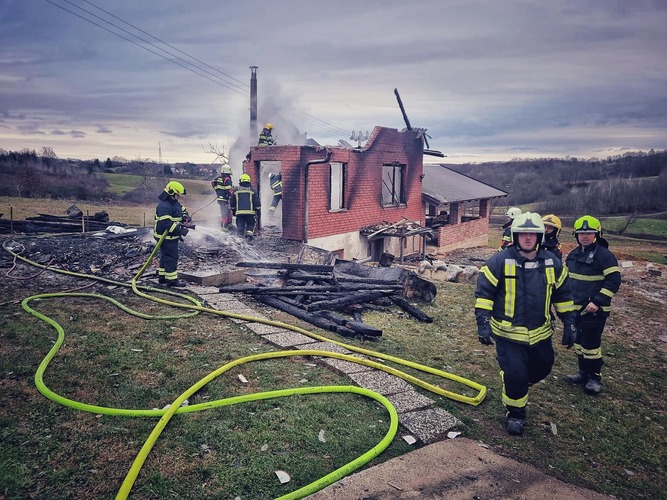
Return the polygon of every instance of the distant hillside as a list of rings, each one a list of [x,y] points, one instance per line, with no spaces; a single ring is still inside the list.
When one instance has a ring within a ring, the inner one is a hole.
[[[571,214],[590,213],[605,215],[662,212],[667,211],[667,151],[651,151],[647,153],[637,152],[601,159],[595,158],[584,160],[573,158],[556,159],[552,158],[521,160],[475,164],[445,164],[449,168],[508,192],[509,196],[499,202],[505,205],[523,205],[530,204],[541,213]]]

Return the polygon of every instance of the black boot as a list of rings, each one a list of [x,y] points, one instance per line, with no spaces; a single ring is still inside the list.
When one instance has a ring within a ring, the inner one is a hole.
[[[584,371],[580,371],[576,374],[570,375],[565,376],[564,378],[567,383],[575,385],[581,385],[586,384],[589,380],[588,376]]]
[[[584,390],[587,394],[592,395],[598,395],[601,391],[602,386],[601,377],[597,376],[591,376],[585,385]]]
[[[166,276],[159,276],[158,279],[158,283],[161,284],[165,284],[167,281],[165,277]]]
[[[184,288],[187,287],[187,283],[184,281],[179,279],[177,280],[168,280],[167,282],[167,286],[170,287]]]
[[[524,425],[525,421],[523,419],[508,417],[505,425],[507,433],[511,435],[521,436],[524,431]]]

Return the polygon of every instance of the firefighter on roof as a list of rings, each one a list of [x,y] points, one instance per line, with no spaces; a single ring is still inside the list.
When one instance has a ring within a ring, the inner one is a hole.
[[[621,285],[621,276],[616,257],[608,248],[608,243],[602,236],[602,228],[599,220],[586,214],[574,222],[574,234],[579,246],[568,254],[566,262],[570,277],[570,284],[573,294],[575,306],[579,312],[577,316],[577,335],[575,345],[579,369],[578,373],[566,377],[565,380],[570,383],[583,385],[586,394],[597,395],[602,389],[601,368],[603,364],[601,342],[604,327],[611,310],[611,301]]]
[[[554,363],[551,316],[549,312],[551,305],[565,325],[562,341],[569,349],[574,343],[576,334],[574,305],[568,283],[568,273],[562,262],[541,247],[545,230],[539,214],[527,212],[514,217],[511,228],[512,245],[492,256],[480,270],[475,294],[476,298],[475,309],[478,339],[483,345],[492,345],[495,338],[497,356],[503,384],[502,401],[507,411],[506,430],[510,435],[521,435],[524,431],[529,387],[547,377]]]
[[[221,167],[221,173],[211,183],[217,195],[217,201],[219,205],[221,214],[220,219],[220,226],[223,231],[228,231],[232,221],[232,214],[229,208],[229,199],[233,190],[232,173],[232,168],[227,163]]]
[[[173,287],[185,287],[186,283],[178,278],[177,270],[179,255],[178,242],[189,233],[189,227],[195,228],[191,224],[191,219],[185,207],[179,202],[179,198],[186,195],[186,190],[180,182],[170,181],[158,198],[160,200],[156,207],[153,236],[158,241],[165,231],[168,231],[160,247],[161,254],[158,273],[158,283]]]
[[[268,146],[275,145],[275,141],[272,135],[273,125],[270,123],[266,123],[260,134],[258,142],[258,146]]]

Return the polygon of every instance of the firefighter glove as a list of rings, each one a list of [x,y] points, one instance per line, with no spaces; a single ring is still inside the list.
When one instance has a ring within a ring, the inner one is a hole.
[[[577,333],[577,329],[574,323],[569,323],[564,325],[564,328],[562,340],[562,345],[566,346],[567,349],[569,349],[575,344]]]
[[[188,234],[189,230],[188,228],[183,225],[179,225],[180,233],[179,231],[180,236],[185,236]]]
[[[483,318],[485,319],[478,323],[478,338],[480,342],[484,345],[492,345],[494,344],[493,340],[491,336],[491,329],[488,318]]]

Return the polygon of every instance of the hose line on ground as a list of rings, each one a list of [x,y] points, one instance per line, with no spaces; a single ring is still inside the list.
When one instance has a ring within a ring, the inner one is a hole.
[[[146,299],[175,308],[186,309],[190,312],[178,315],[152,316],[133,310],[112,298],[99,294],[75,292],[65,292],[34,295],[23,300],[21,304],[25,311],[52,326],[57,332],[58,338],[39,366],[35,375],[36,388],[48,399],[71,408],[98,414],[140,417],[161,417],[137,456],[119,490],[117,498],[127,498],[142,466],[156,441],[174,414],[188,413],[252,401],[304,394],[343,392],[360,394],[380,402],[388,411],[391,418],[388,432],[378,444],[361,456],[320,479],[281,498],[301,498],[329,485],[362,466],[383,451],[392,442],[398,427],[398,418],[395,408],[385,397],[373,391],[353,386],[329,386],[287,389],[215,400],[183,407],[182,403],[211,381],[232,368],[250,362],[293,356],[314,356],[335,358],[381,370],[442,396],[476,406],[482,402],[486,394],[486,387],[470,380],[438,369],[385,354],[342,343],[286,323],[204,307],[198,300],[185,294],[158,288],[140,286],[136,283],[150,264],[164,240],[166,231],[158,241],[147,260],[128,284],[96,276],[48,267],[48,271],[124,286],[130,286],[135,294]],[[108,301],[128,313],[144,319],[173,319],[190,317],[201,312],[274,326],[297,332],[317,340],[334,344],[353,352],[388,361],[457,382],[477,391],[477,395],[473,397],[451,392],[399,370],[374,361],[345,354],[321,350],[304,350],[280,351],[249,356],[235,360],[222,366],[210,373],[181,394],[168,408],[155,410],[110,408],[74,401],[58,394],[47,387],[43,380],[46,369],[64,342],[65,334],[63,328],[54,320],[30,307],[29,301],[54,297],[87,297]],[[27,259],[9,248],[6,241],[2,244],[3,249],[26,263],[46,270],[47,267]],[[190,303],[177,302],[148,294],[143,291],[156,292],[184,299]]]

